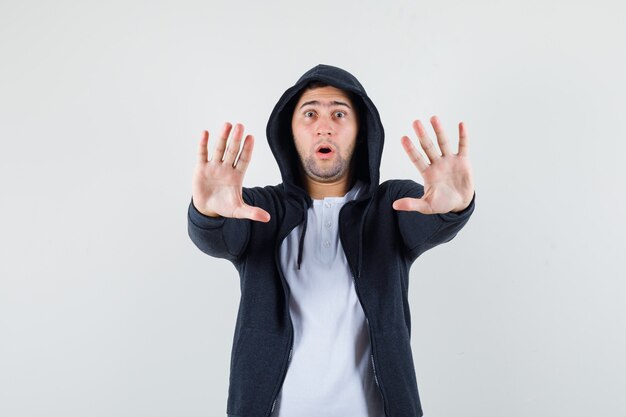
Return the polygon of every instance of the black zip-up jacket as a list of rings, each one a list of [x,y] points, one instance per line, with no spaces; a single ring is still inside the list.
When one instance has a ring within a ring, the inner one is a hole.
[[[474,199],[463,212],[432,215],[394,210],[391,204],[398,198],[423,196],[423,187],[410,180],[392,180],[379,184],[379,169],[384,139],[383,127],[377,110],[356,78],[344,70],[326,65],[318,65],[307,72],[281,96],[271,115],[267,127],[268,142],[281,170],[283,182],[279,185],[243,189],[243,199],[248,204],[260,207],[270,213],[272,219],[267,223],[219,217],[213,218],[200,214],[191,201],[188,211],[188,232],[193,242],[206,254],[230,260],[239,272],[241,295],[232,348],[227,415],[233,417],[269,417],[273,411],[276,398],[280,391],[291,359],[293,328],[289,311],[290,290],[280,268],[279,249],[284,238],[299,224],[304,224],[301,240],[306,232],[306,211],[313,202],[304,189],[300,178],[299,161],[291,132],[291,117],[300,92],[311,81],[320,81],[349,92],[360,115],[356,151],[356,179],[366,182],[367,188],[356,200],[346,203],[339,213],[339,235],[369,327],[374,375],[383,399],[386,417],[407,417],[422,416],[410,343],[411,319],[408,298],[409,271],[412,264],[421,253],[439,244],[451,240],[466,223],[474,208]],[[298,261],[305,255],[300,245]]]

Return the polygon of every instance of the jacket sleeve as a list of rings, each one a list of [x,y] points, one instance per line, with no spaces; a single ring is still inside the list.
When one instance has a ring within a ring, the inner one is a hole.
[[[219,217],[210,217],[200,213],[194,205],[192,197],[188,209],[188,232],[189,236],[195,245],[203,252],[211,256],[226,259],[232,262],[236,262],[244,253],[249,239],[250,231],[250,220]]]
[[[452,240],[468,221],[475,208],[475,193],[470,203],[463,211],[456,213],[435,214],[429,215],[417,212],[403,211],[397,211],[398,226],[404,245],[411,260],[415,259],[424,252],[440,244]],[[403,180],[396,183],[390,190],[391,203],[397,199],[405,197],[422,198],[424,191],[422,185],[413,181]]]

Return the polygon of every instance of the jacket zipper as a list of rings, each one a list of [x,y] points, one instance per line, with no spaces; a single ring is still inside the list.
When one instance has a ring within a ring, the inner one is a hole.
[[[275,408],[277,400],[278,394],[282,388],[282,385],[286,376],[286,372],[288,369],[291,360],[293,349],[293,342],[292,342],[287,362],[287,367],[283,376],[281,384],[281,388],[278,392],[274,398],[270,412],[270,416],[272,414]]]
[[[376,369],[374,354],[374,344],[373,339],[371,335],[372,331],[367,314],[361,299],[354,274],[352,277],[355,286],[355,290],[360,303],[364,313],[366,322],[368,326],[368,333],[370,342],[371,352],[370,354],[375,383],[378,389],[382,399],[384,416],[388,416],[385,397],[377,376]]]
[[[290,362],[292,357],[293,347],[293,332],[294,334],[293,324],[289,307],[290,299],[291,295],[289,289],[288,296],[286,301],[287,309],[289,316],[289,320],[291,328],[291,333],[290,348],[289,353],[286,364],[284,366],[284,371],[283,371],[279,388],[274,396],[271,408],[269,412],[266,416],[269,417],[273,412],[275,408],[278,396],[282,388]],[[284,286],[285,284],[288,289],[289,285],[284,277],[279,257],[279,250],[281,245],[283,241],[298,225],[302,223],[302,221],[292,228],[280,239],[275,249],[275,261],[282,281]],[[304,215],[307,215],[306,211]]]
[[[374,343],[372,335],[372,329],[369,321],[367,312],[361,298],[355,276],[355,268],[351,265],[347,255],[346,256],[346,260],[347,260],[352,272],[352,277],[354,284],[356,294],[362,309],[364,313],[365,318],[368,328],[368,334],[370,342],[371,356],[372,367],[374,376],[374,379],[380,393],[383,405],[383,411],[385,416],[388,416],[386,402],[384,394],[376,373],[375,359],[374,354]],[[342,236],[341,230],[342,224],[339,220],[339,236],[341,243],[344,248],[346,247],[343,241]],[[349,202],[341,208],[339,215],[339,219],[341,217],[341,213],[346,207],[353,202]],[[359,241],[359,245],[361,244]]]

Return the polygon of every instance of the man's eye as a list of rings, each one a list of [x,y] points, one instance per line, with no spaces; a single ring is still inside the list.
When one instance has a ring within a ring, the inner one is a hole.
[[[312,117],[314,116],[314,112],[312,111],[309,111],[305,112],[304,116],[307,117]]]
[[[339,118],[341,118],[345,117],[345,113],[341,111],[337,111],[336,113],[335,111],[335,116]]]

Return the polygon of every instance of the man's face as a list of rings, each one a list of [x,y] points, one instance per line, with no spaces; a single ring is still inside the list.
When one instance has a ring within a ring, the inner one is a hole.
[[[355,149],[358,130],[358,122],[356,110],[348,95],[343,90],[330,86],[305,90],[295,107],[292,119],[292,128],[296,149],[298,153],[305,173],[309,178],[319,182],[334,182],[341,179],[350,174],[350,162]]]

